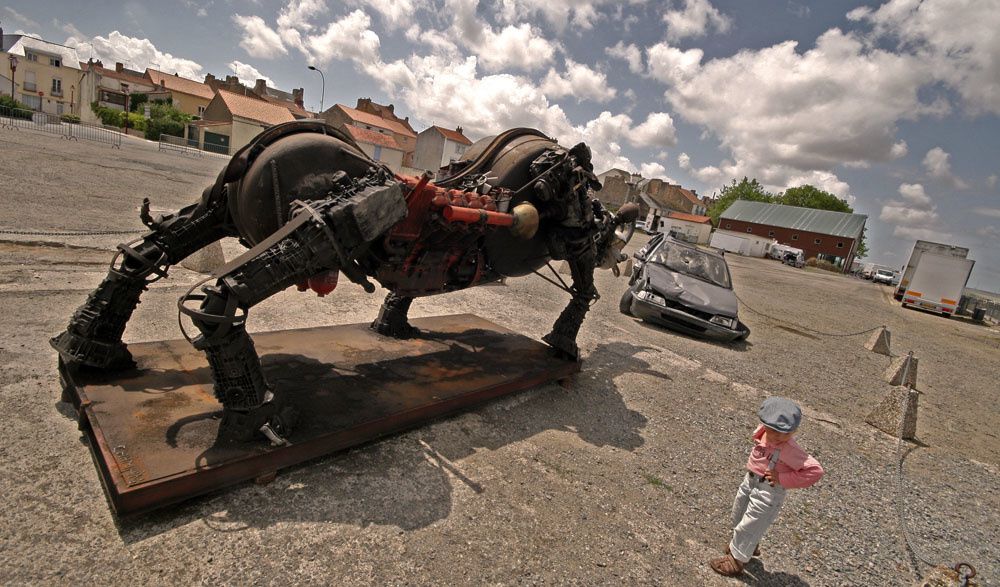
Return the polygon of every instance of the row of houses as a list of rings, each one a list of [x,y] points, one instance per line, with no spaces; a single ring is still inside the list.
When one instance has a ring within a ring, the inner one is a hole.
[[[265,128],[297,119],[321,118],[348,132],[369,156],[386,164],[395,171],[435,171],[460,158],[471,142],[460,127],[453,129],[433,126],[418,133],[406,118],[396,116],[393,105],[381,105],[368,98],[359,99],[355,108],[338,104],[321,113],[310,112],[304,106],[304,90],[300,88],[288,92],[267,86],[266,80],[257,80],[253,87],[243,84],[235,75],[220,79],[211,74],[199,81],[151,68],[141,71],[130,69],[118,62],[113,69],[99,61],[80,62],[74,48],[23,35],[4,35],[0,29],[4,62],[8,65],[9,77],[0,77],[0,92],[6,93],[35,110],[53,115],[76,114],[85,122],[100,123],[90,106],[94,102],[103,107],[122,110],[128,107],[131,95],[144,94],[150,102],[169,99],[176,108],[196,119],[184,130],[189,143],[203,149],[229,153],[239,149]]]
[[[615,208],[619,207],[627,202],[637,203],[640,207],[640,217],[644,218],[647,231],[672,232],[689,241],[701,244],[708,243],[712,229],[711,219],[706,214],[711,200],[699,197],[695,191],[661,179],[654,178],[650,179],[617,168],[613,168],[597,176],[603,186],[598,195],[603,202]]]

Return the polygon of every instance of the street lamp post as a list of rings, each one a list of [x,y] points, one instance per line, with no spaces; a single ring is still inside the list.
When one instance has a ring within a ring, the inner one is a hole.
[[[13,54],[9,54],[9,60],[11,72],[11,98],[15,100],[15,81],[14,83],[15,74],[18,63],[18,58]]]
[[[322,71],[318,69],[314,66],[310,65],[307,69],[318,72],[321,76],[322,84],[321,100],[320,109],[320,113],[322,113],[324,108],[323,109],[324,104],[325,92],[325,77]]]
[[[121,83],[121,87],[124,93],[125,97],[124,126],[126,135],[128,130],[129,114],[129,84],[125,83]]]

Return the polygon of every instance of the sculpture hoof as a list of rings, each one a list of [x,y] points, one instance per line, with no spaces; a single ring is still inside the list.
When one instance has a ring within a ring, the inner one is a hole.
[[[298,412],[291,406],[280,406],[273,402],[269,402],[249,411],[224,410],[218,433],[218,441],[225,443],[242,443],[258,441],[264,439],[270,440],[272,444],[278,445],[287,443],[286,438],[290,435],[298,421]]]
[[[387,336],[398,339],[409,339],[418,337],[421,331],[407,323],[397,324],[389,323],[376,320],[371,324],[370,328],[381,335]]]
[[[112,372],[129,370],[135,368],[136,364],[125,343],[121,342],[104,342],[94,340],[77,335],[69,331],[65,331],[59,335],[50,339],[50,345],[59,352],[61,360],[67,370],[92,369]]]
[[[554,332],[550,333],[542,337],[543,342],[549,345],[555,353],[557,357],[573,361],[580,361],[580,356],[579,349],[575,341],[567,337],[558,334]]]

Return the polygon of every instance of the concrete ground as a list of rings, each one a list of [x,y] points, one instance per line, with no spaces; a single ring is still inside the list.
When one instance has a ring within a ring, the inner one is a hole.
[[[428,584],[896,585],[913,583],[913,560],[901,536],[900,504],[914,551],[934,563],[972,562],[985,584],[997,584],[1000,571],[1000,413],[995,404],[1000,361],[1000,331],[900,308],[879,285],[812,270],[798,270],[760,259],[728,257],[737,293],[757,314],[741,306],[741,318],[753,330],[746,344],[722,345],[677,335],[618,314],[617,302],[627,283],[603,271],[597,278],[601,294],[579,336],[585,364],[570,390],[550,384],[376,443],[281,472],[271,485],[242,484],[121,525],[110,514],[90,454],[66,404],[60,404],[54,353],[47,344],[105,273],[117,236],[67,237],[0,234],[0,412],[0,463],[0,584],[189,584],[193,583]],[[158,153],[152,144],[130,140],[121,151],[27,132],[1,131],[0,136],[0,228],[27,231],[138,230],[137,207],[145,195],[160,209],[193,202],[225,162]],[[822,461],[828,474],[816,487],[792,493],[779,520],[763,541],[763,554],[740,580],[717,577],[706,564],[729,540],[728,511],[747,455],[758,402],[771,393],[792,397],[806,410],[799,442]],[[535,338],[544,335],[567,298],[536,276],[415,302],[414,317],[469,311]],[[890,359],[864,350],[865,337],[817,335],[859,331],[888,324],[896,355],[912,350],[919,358],[919,443],[902,446],[862,421],[889,388],[882,375]],[[382,299],[344,281],[327,299],[288,290],[253,309],[251,331],[369,321]],[[147,292],[126,333],[126,342],[177,338],[175,299],[201,275],[178,268]],[[902,494],[897,466],[903,455]],[[229,258],[239,250],[227,242]]]

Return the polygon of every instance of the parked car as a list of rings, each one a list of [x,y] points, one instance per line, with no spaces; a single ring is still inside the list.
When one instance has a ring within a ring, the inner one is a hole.
[[[872,281],[875,283],[880,283],[888,285],[892,285],[895,278],[895,272],[891,270],[883,269],[878,269],[872,276]]]
[[[624,314],[694,336],[725,341],[744,340],[749,334],[749,328],[738,319],[738,302],[733,289],[728,265],[722,255],[660,234],[655,236],[637,253],[629,288],[620,299],[620,311]]]
[[[797,252],[789,251],[785,253],[782,260],[783,264],[789,265],[794,267],[801,268],[805,266],[805,259],[804,254],[800,249]]]

